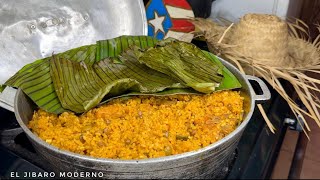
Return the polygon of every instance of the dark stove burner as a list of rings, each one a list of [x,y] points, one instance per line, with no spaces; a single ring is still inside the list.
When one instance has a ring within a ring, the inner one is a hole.
[[[21,133],[19,134],[14,138],[14,142],[18,145],[22,146],[23,147],[29,151],[33,153],[37,153],[36,152],[28,139],[25,133]]]
[[[17,156],[13,153],[9,151],[5,148],[2,146],[0,146],[0,157],[1,161],[0,166],[0,179],[5,178],[13,177],[17,177],[17,173],[18,174],[22,175],[24,171],[25,172],[44,172],[44,170],[25,160]]]
[[[18,122],[15,120],[15,116],[14,113],[11,112],[5,109],[0,107],[0,122],[1,120],[0,125],[1,125],[0,128],[0,132],[4,130],[12,129],[14,128],[18,128],[19,126]]]

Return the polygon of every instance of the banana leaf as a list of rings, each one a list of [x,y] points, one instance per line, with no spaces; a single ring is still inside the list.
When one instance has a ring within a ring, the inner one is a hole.
[[[148,49],[140,54],[138,58],[139,62],[145,64],[149,67],[163,73],[175,78],[179,82],[188,86],[200,92],[205,93],[210,93],[214,91],[220,84],[223,79],[222,71],[223,65],[214,61],[210,60],[199,48],[192,44],[180,41],[172,40],[168,40],[160,43],[156,46]]]
[[[219,65],[223,66],[222,73],[224,77],[219,87],[216,88],[216,91],[229,90],[234,89],[241,88],[241,84],[240,83],[234,75],[225,67],[223,65],[219,59],[214,55],[211,53],[207,51],[202,51],[210,60],[218,64]],[[143,95],[150,96],[164,96],[180,94],[203,94],[193,89],[189,88],[172,89],[168,88],[168,89],[155,93],[148,93],[132,92],[125,94],[108,98],[101,102],[99,105],[102,105],[114,99],[121,98],[130,98],[130,96],[145,96]]]
[[[105,96],[111,97],[123,94],[128,91],[137,91],[143,93],[153,93],[161,91],[167,88],[188,88],[177,82],[171,77],[149,68],[146,66],[138,62],[135,57],[130,55],[129,51],[122,54],[122,56],[118,59],[114,57],[108,58],[92,65],[81,62],[76,62],[61,58],[53,58],[50,62],[50,71],[54,86],[59,99],[63,107],[74,112],[79,113],[85,112],[98,105]]]
[[[6,87],[6,85],[0,85],[0,94]]]
[[[216,88],[216,91],[229,90],[234,89],[241,88],[241,84],[240,83],[234,75],[225,67],[223,65],[219,59],[214,55],[211,53],[207,51],[202,51],[210,60],[218,64],[218,65],[223,66],[222,73],[224,77],[219,87]],[[181,94],[203,94],[193,89],[189,88],[172,89],[168,88],[168,89],[155,93],[148,93],[132,92],[125,94],[108,98],[102,101],[99,105],[102,105],[114,99],[121,98],[130,98],[130,96],[145,96],[143,95],[150,96],[163,96]]]
[[[63,108],[59,100],[54,88],[49,69],[50,65],[50,61],[51,57],[47,57],[26,65],[13,76],[8,80],[5,83],[2,87],[7,86],[21,88],[38,106],[46,111],[58,114],[68,110]],[[78,48],[72,49],[62,53],[56,54],[56,58],[62,58],[67,59],[73,61],[81,62],[82,61],[88,64],[92,64],[95,62],[99,61],[107,56],[112,57],[118,56],[122,52],[127,49],[132,45],[135,45],[145,49],[148,46],[153,46],[156,41],[155,39],[147,36],[121,36],[113,39],[98,41],[97,44],[90,45],[84,46]]]
[[[18,87],[22,89],[39,107],[49,112],[52,112],[58,114],[66,111],[61,104],[58,98],[53,85],[52,79],[50,75],[50,61],[51,57],[41,59],[34,62],[25,66],[20,70],[5,83],[5,85],[14,87]],[[67,51],[63,53],[57,54],[58,57],[62,57],[67,58],[74,61],[83,61],[89,63],[95,60],[95,53],[96,45],[87,45],[89,46],[84,46]]]
[[[50,57],[38,60],[25,66],[5,83],[4,85],[21,88],[39,107],[49,112],[58,114],[68,110],[65,104],[63,106],[56,92],[57,90],[54,85],[50,72],[50,65],[52,60],[61,61],[66,61],[60,63],[65,63],[69,61],[74,62],[80,62],[88,67],[93,66],[96,74],[95,78],[99,77],[101,80],[105,80],[100,73],[105,71],[107,66],[102,66],[100,70],[96,68],[98,62],[108,57],[117,57],[117,58],[108,59],[113,61],[113,66],[120,65],[122,60],[116,56],[118,56],[130,47],[137,46],[143,50],[154,46],[158,41],[150,37],[144,36],[122,36],[114,39],[99,41],[93,45],[84,46],[54,55],[54,58]],[[128,83],[129,88],[122,88],[119,86],[112,86],[109,92],[111,96],[107,96],[100,104],[114,98],[133,95],[166,95],[173,94],[200,93],[191,89],[183,89],[183,84],[177,84],[163,88],[166,90],[159,92],[143,93],[134,91],[141,90],[138,85],[133,83],[134,85]],[[220,83],[221,85],[215,90],[232,89],[242,87],[237,80],[224,66],[221,73],[225,76]],[[89,101],[82,107],[77,107],[79,112],[94,106],[97,102],[91,103]],[[221,64],[214,55],[204,52],[211,60]],[[89,89],[83,88],[85,93]],[[171,89],[171,87],[175,88],[182,87],[178,89]],[[78,94],[81,93],[77,89]],[[128,90],[133,92],[125,92]],[[101,99],[102,95],[97,99]]]
[[[220,86],[216,88],[216,91],[225,90],[229,90],[234,89],[241,88],[241,85],[237,78],[228,70],[216,56],[211,53],[207,51],[202,51],[210,60],[216,63],[221,66],[223,66],[222,71],[223,76],[223,80],[221,81]]]

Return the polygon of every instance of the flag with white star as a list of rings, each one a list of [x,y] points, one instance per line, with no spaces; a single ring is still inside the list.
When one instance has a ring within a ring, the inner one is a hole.
[[[148,36],[154,37],[160,40],[168,37],[172,37],[180,40],[190,42],[194,36],[190,33],[195,29],[194,25],[187,20],[191,18],[194,18],[194,14],[191,7],[186,0],[150,0],[146,7],[146,12],[148,24]]]

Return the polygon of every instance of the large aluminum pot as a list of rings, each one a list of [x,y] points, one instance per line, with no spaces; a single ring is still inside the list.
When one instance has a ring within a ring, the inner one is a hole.
[[[30,99],[19,89],[15,98],[15,114],[18,122],[32,143],[36,151],[55,167],[55,171],[74,172],[86,172],[103,174],[105,178],[119,178],[123,179],[128,178],[136,179],[157,178],[215,178],[219,176],[224,165],[233,154],[241,136],[252,115],[256,101],[264,101],[270,99],[270,92],[263,81],[256,77],[244,75],[237,70],[234,66],[224,60],[220,59],[227,68],[238,78],[242,85],[241,92],[245,98],[244,105],[245,109],[244,120],[237,129],[219,141],[204,148],[194,151],[181,154],[157,158],[153,158],[140,160],[121,160],[100,158],[96,158],[78,154],[56,148],[48,144],[30,131],[26,125],[28,124],[36,107]],[[248,80],[256,81],[260,86],[263,92],[263,95],[256,95]]]

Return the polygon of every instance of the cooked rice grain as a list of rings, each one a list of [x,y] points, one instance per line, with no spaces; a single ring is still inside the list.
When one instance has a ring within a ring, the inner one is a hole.
[[[226,136],[234,130],[242,120],[243,108],[243,99],[237,91],[222,91],[206,95],[176,95],[161,97],[143,96],[135,97],[125,100],[118,99],[114,100],[109,103],[98,108],[93,109],[79,117],[72,113],[66,112],[58,116],[41,110],[35,111],[33,117],[29,124],[29,128],[43,140],[52,145],[62,149],[81,154],[97,157],[124,159],[137,159],[152,158],[183,153],[199,149],[215,142]]]

